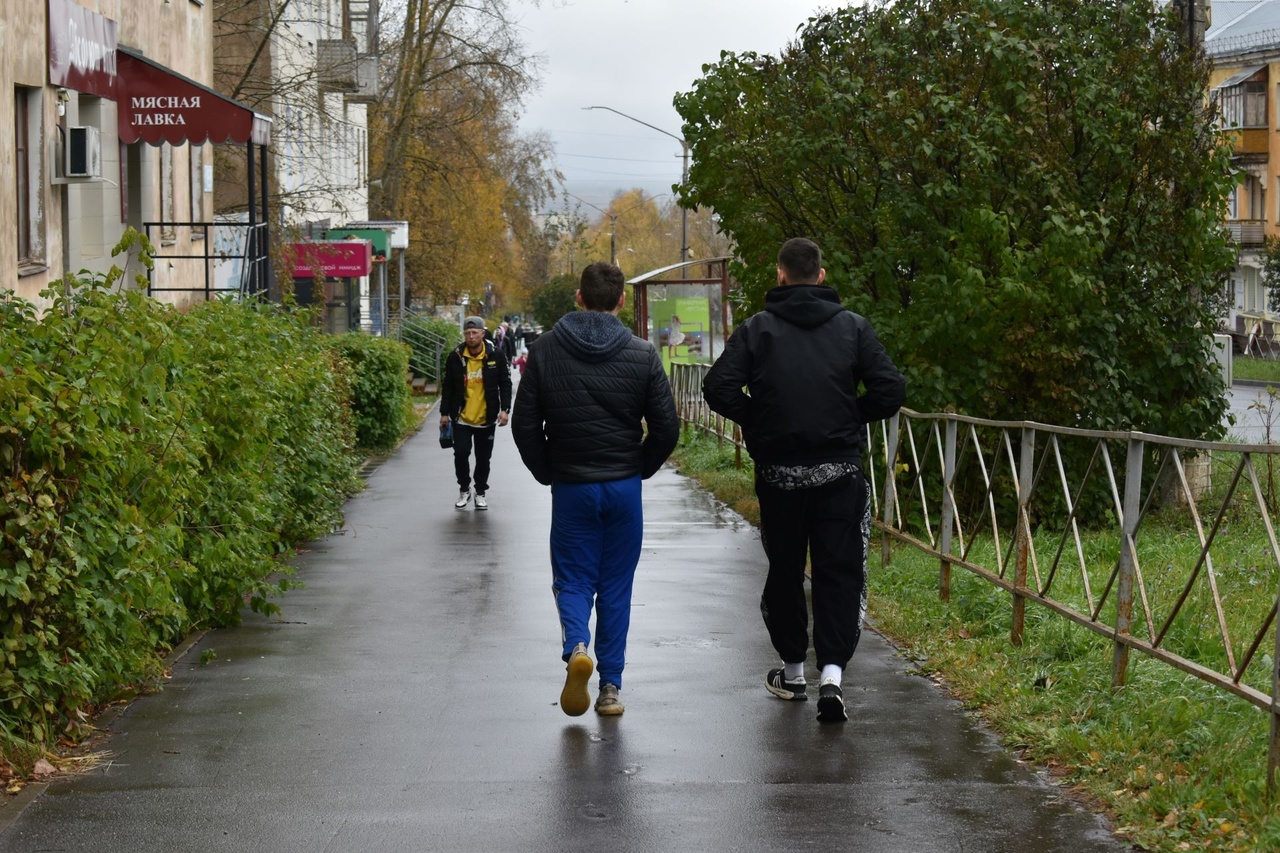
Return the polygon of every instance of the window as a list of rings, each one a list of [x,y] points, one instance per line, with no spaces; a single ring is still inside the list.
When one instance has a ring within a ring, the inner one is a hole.
[[[18,86],[14,90],[15,176],[17,258],[20,268],[45,264],[42,207],[40,202],[42,165],[42,106],[40,89]]]
[[[190,221],[194,223],[205,222],[204,207],[204,186],[203,182],[204,160],[204,146],[200,144],[189,144]],[[203,239],[204,233],[201,229],[193,228],[191,234],[193,240]]]
[[[29,263],[31,251],[31,229],[32,215],[29,203],[31,183],[29,172],[30,161],[29,157],[30,147],[29,130],[30,114],[26,91],[19,87],[15,93],[15,153],[17,216],[17,246],[19,263]]]
[[[160,158],[160,239],[162,243],[172,244],[176,239],[174,191],[173,148],[168,142],[161,145]]]
[[[1265,220],[1266,214],[1265,184],[1255,176],[1249,174],[1245,179],[1244,185],[1248,198],[1248,219],[1257,220]]]
[[[1232,220],[1239,220],[1239,197],[1240,187],[1236,185],[1231,188],[1228,198],[1228,218]]]
[[[1224,86],[1214,90],[1213,97],[1220,111],[1219,120],[1220,126],[1226,128],[1251,128],[1266,127],[1266,85],[1264,72],[1263,79],[1230,86]]]
[[[1245,266],[1240,269],[1243,275],[1244,293],[1244,308],[1245,312],[1260,313],[1266,309],[1266,298],[1265,289],[1260,282],[1259,269]]]

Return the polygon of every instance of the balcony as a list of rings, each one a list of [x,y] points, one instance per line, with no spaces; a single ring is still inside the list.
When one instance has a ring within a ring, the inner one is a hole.
[[[369,104],[377,101],[379,96],[379,57],[374,55],[359,56],[357,61],[356,74],[356,86],[354,90],[346,93],[347,102]]]
[[[1266,233],[1266,219],[1236,219],[1234,220],[1226,220],[1225,224],[1232,241],[1242,248],[1261,248],[1264,244]]]
[[[350,93],[358,93],[357,46],[355,39],[323,39],[316,42],[316,64],[318,83],[326,90],[335,92]]]

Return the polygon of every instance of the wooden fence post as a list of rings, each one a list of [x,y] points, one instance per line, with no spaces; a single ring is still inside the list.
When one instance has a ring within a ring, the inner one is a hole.
[[[896,501],[896,464],[899,439],[899,428],[901,413],[897,413],[888,419],[888,433],[886,453],[887,462],[884,486],[884,503],[882,509],[883,532],[881,538],[882,564],[889,565],[891,556],[889,529],[893,529],[893,518]],[[864,459],[864,466],[868,462]]]
[[[1129,648],[1120,638],[1130,635],[1136,570],[1136,532],[1140,515],[1143,466],[1145,445],[1143,441],[1130,438],[1128,444],[1120,548],[1117,566],[1117,591],[1112,684],[1114,688],[1122,687],[1126,679]]]
[[[1036,434],[1034,428],[1024,427],[1022,430],[1020,452],[1017,475],[1018,489],[1017,517],[1016,521],[1013,607],[1011,631],[1011,644],[1018,646],[1022,644],[1025,624],[1026,594],[1031,531],[1029,515],[1030,492],[1033,483]]]
[[[939,591],[941,600],[950,601],[951,560],[952,544],[955,520],[954,485],[956,474],[956,452],[958,424],[952,417],[945,420],[945,434],[943,451],[944,461],[941,520],[940,529],[940,549],[942,556],[940,562]]]

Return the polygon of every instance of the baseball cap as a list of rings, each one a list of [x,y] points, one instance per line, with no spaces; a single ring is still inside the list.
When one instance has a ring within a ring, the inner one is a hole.
[[[465,318],[463,327],[464,331],[468,329],[478,329],[483,330],[486,328],[484,319],[482,317],[472,315]]]

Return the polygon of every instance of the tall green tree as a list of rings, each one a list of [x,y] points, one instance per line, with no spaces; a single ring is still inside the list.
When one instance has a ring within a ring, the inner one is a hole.
[[[774,256],[783,239],[802,234],[824,248],[829,279],[849,307],[871,318],[909,379],[908,406],[1100,428],[1135,428],[1187,437],[1219,432],[1225,405],[1221,377],[1211,363],[1209,331],[1217,324],[1210,296],[1234,259],[1219,225],[1229,184],[1228,150],[1216,134],[1205,99],[1208,65],[1182,45],[1171,16],[1155,13],[1149,0],[899,0],[891,5],[846,9],[811,19],[780,57],[727,53],[675,102],[694,156],[685,201],[714,208],[742,258],[735,270],[749,310],[757,310],[774,278]]]
[[[530,298],[530,309],[537,324],[549,331],[561,317],[577,310],[576,295],[578,287],[578,280],[576,276],[564,274],[556,276],[536,291]]]

